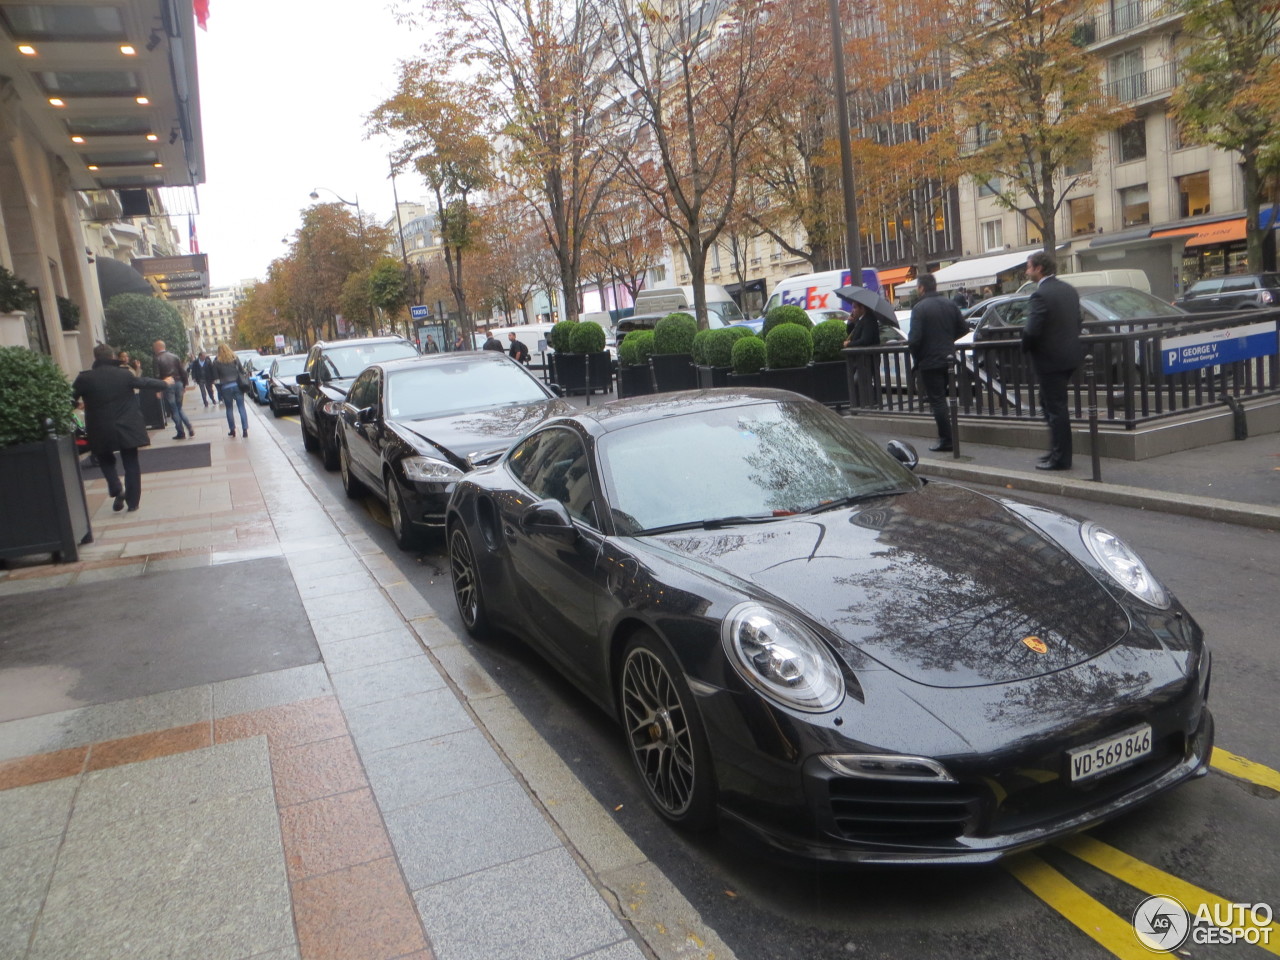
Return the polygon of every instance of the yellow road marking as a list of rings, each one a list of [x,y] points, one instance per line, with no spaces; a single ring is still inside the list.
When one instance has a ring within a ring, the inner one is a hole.
[[[386,528],[390,529],[392,525],[390,516],[385,506],[376,497],[370,496],[366,496],[363,501],[366,511],[371,517],[376,522]]]
[[[1151,895],[1168,895],[1177,899],[1194,914],[1199,904],[1209,905],[1211,915],[1215,904],[1226,906],[1231,902],[1086,835],[1078,835],[1060,842],[1056,845],[1081,860],[1114,877]],[[1280,930],[1275,923],[1260,928],[1272,930],[1269,944],[1256,944],[1274,955],[1280,955]],[[1230,912],[1224,909],[1222,915],[1227,916]]]
[[[1006,862],[1005,867],[1030,891],[1109,952],[1122,960],[1151,960],[1152,954],[1140,945],[1130,921],[1122,918],[1077,886],[1039,857],[1024,853]]]
[[[1280,793],[1280,772],[1215,746],[1211,756],[1211,765],[1216,769],[1231,776],[1257,784]]]

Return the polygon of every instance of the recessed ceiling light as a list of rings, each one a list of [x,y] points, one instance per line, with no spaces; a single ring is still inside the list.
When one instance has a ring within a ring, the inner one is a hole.
[[[136,98],[136,102],[140,105],[148,105],[150,102],[148,98],[144,96],[140,96]]]
[[[154,142],[159,139],[158,135],[152,133],[146,135],[146,140]]]
[[[77,135],[70,138],[73,143],[82,144],[85,142],[85,138]]]
[[[91,171],[96,171],[99,169],[98,165],[91,164],[86,168]]]
[[[163,163],[161,162],[157,162],[152,165],[156,168],[161,168],[163,167]]]
[[[57,107],[61,107],[65,106],[65,102],[62,99],[54,97],[55,98],[49,98],[48,103],[52,106]]]
[[[21,44],[17,48],[20,53],[27,56],[34,56],[38,53],[33,46],[25,44]]]
[[[133,56],[137,54],[136,48],[131,45],[126,44],[120,46],[120,52],[126,56]]]

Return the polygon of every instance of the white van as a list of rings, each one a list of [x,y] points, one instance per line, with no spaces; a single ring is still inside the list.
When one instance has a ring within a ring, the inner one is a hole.
[[[635,314],[666,314],[676,312],[694,313],[694,293],[692,285],[677,286],[638,291],[635,300]],[[741,323],[745,318],[740,308],[722,285],[705,284],[709,328],[713,328]]]
[[[836,309],[850,310],[851,304],[838,297],[834,292],[839,288],[851,284],[852,271],[846,269],[799,275],[788,278],[779,282],[763,308],[763,313],[767,315],[770,310],[780,305],[795,305],[807,310]],[[865,266],[862,271],[863,286],[874,292],[881,292],[877,271]]]
[[[1147,293],[1151,292],[1149,280],[1144,271],[1140,269],[1124,268],[1072,273],[1058,274],[1059,279],[1076,287],[1097,286],[1121,286],[1135,288]],[[1020,293],[1034,288],[1035,284],[1029,280],[1018,289]]]

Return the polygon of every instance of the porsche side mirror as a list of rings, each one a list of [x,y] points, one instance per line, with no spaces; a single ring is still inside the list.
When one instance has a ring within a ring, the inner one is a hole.
[[[303,372],[296,375],[295,380],[296,383],[301,386],[310,385],[312,382],[311,374]]]
[[[886,446],[887,452],[910,470],[914,470],[919,462],[918,454],[912,445],[904,441],[892,440]]]
[[[377,408],[372,406],[362,408],[357,411],[357,419],[359,423],[366,424],[374,422],[377,418]]]
[[[520,523],[527,534],[541,534],[571,544],[577,537],[577,531],[563,503],[553,499],[548,499],[533,504],[523,512]]]

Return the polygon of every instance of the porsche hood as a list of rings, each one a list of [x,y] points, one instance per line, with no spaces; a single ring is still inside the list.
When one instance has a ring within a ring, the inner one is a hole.
[[[685,562],[716,569],[798,610],[861,653],[916,682],[942,687],[961,687],[1014,681],[1050,673],[1092,658],[1122,639],[1130,625],[1124,609],[1072,555],[1005,506],[962,488],[933,483],[917,493],[882,498],[852,507],[755,526],[668,534],[648,539],[655,546],[676,552]]]

